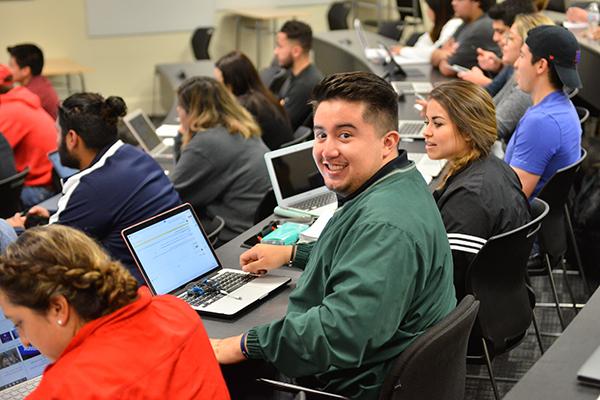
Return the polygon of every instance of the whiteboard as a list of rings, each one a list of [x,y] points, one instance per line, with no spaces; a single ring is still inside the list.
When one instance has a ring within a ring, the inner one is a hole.
[[[215,26],[215,8],[216,0],[86,0],[87,31],[90,36],[105,36],[152,33],[176,32],[189,31],[201,26]]]

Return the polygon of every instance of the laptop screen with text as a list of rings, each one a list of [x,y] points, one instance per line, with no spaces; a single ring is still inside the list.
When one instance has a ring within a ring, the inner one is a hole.
[[[141,228],[125,233],[131,248],[151,286],[157,294],[167,294],[188,283],[219,268],[220,265],[196,218],[190,208],[184,207],[178,207],[174,213],[167,213],[152,219],[149,223],[143,223]]]

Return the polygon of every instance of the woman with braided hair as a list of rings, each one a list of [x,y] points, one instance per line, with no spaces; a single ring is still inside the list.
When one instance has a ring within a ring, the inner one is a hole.
[[[0,306],[7,317],[14,323],[25,346],[33,345],[52,362],[45,371],[40,385],[27,399],[229,399],[229,395],[200,318],[186,303],[172,296],[152,296],[146,287],[139,288],[136,279],[118,262],[113,260],[91,239],[81,232],[69,227],[55,224],[26,230],[0,257]]]

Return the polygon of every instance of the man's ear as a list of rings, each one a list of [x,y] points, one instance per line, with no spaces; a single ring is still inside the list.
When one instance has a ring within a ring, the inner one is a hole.
[[[400,134],[396,131],[390,131],[386,133],[382,139],[383,140],[384,152],[384,156],[388,156],[391,153],[397,150],[400,139]]]
[[[540,75],[547,73],[548,72],[550,67],[547,59],[543,58],[542,58],[535,64],[537,64],[536,68],[536,72]]]
[[[81,140],[80,136],[72,129],[70,129],[64,137],[65,143],[68,149],[71,150],[76,147],[77,147]]]

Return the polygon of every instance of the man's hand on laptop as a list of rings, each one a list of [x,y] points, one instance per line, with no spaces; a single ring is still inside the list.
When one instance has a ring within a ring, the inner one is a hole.
[[[275,269],[290,262],[293,250],[293,246],[286,246],[262,244],[258,244],[240,255],[240,265],[245,272],[257,274],[264,274],[269,270]]]

